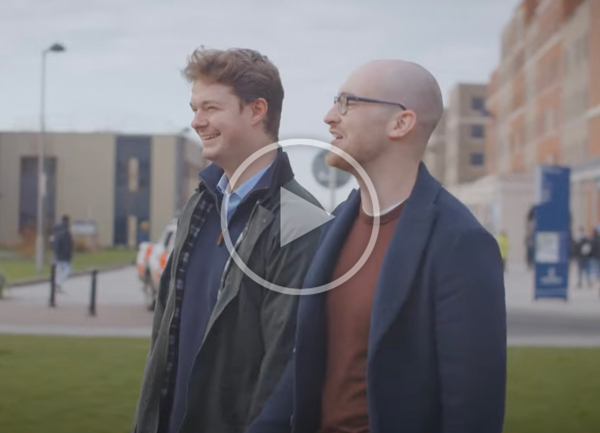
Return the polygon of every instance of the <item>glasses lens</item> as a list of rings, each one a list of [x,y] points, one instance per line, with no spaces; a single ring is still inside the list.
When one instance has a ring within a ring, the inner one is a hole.
[[[347,110],[347,99],[345,95],[341,95],[336,97],[336,100],[338,108],[340,114],[345,114]]]

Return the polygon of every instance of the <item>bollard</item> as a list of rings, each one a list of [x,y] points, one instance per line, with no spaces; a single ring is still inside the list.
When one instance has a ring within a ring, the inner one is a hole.
[[[91,274],[92,278],[91,283],[90,302],[89,309],[89,315],[92,316],[96,316],[96,291],[97,275],[97,271],[98,270],[94,269]]]
[[[55,301],[56,285],[56,264],[52,264],[51,268],[50,283],[50,292],[49,307],[56,307]]]

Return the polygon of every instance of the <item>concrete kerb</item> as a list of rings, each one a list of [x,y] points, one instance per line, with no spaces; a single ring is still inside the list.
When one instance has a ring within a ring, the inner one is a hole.
[[[10,289],[18,287],[49,282],[50,278],[49,275],[45,277],[34,278],[32,279],[20,280],[13,282],[8,282],[6,289]],[[97,268],[98,273],[104,273],[123,269],[134,266],[131,262],[126,264],[122,264]],[[83,276],[87,275],[91,273],[93,269],[91,268],[85,271],[79,271],[71,273],[71,277],[76,277]]]
[[[53,336],[72,337],[103,338],[147,338],[151,336],[151,326],[143,327],[136,326],[130,327],[96,327],[84,326],[76,327],[60,325],[34,325],[30,326],[24,325],[6,325],[0,324],[0,334],[17,335]]]

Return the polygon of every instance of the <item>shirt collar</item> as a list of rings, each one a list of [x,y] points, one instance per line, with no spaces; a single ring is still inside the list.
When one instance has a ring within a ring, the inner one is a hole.
[[[259,181],[267,170],[271,167],[272,163],[258,172],[239,186],[236,190],[229,194],[231,195],[235,195],[241,199],[245,198],[249,194]],[[228,185],[229,181],[225,173],[223,173],[217,185],[218,191],[224,195],[228,194]]]
[[[277,151],[277,156],[270,167],[254,187],[255,190],[260,189],[264,189],[265,198],[274,196],[279,193],[279,188],[294,179],[294,174],[287,154],[280,146]],[[199,172],[199,178],[200,182],[196,191],[200,192],[201,189],[205,188],[215,195],[220,193],[217,189],[217,185],[224,171],[213,163]]]

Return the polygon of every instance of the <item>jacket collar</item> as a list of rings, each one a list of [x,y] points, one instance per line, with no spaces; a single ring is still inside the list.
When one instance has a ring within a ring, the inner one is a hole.
[[[253,188],[253,191],[260,190],[265,190],[267,199],[271,197],[279,190],[279,187],[283,186],[294,178],[294,174],[287,154],[281,147],[277,150],[277,154],[271,165]],[[213,194],[217,195],[217,186],[224,172],[225,171],[214,163],[199,172],[199,176],[200,182],[197,190],[200,191],[207,188]]]

